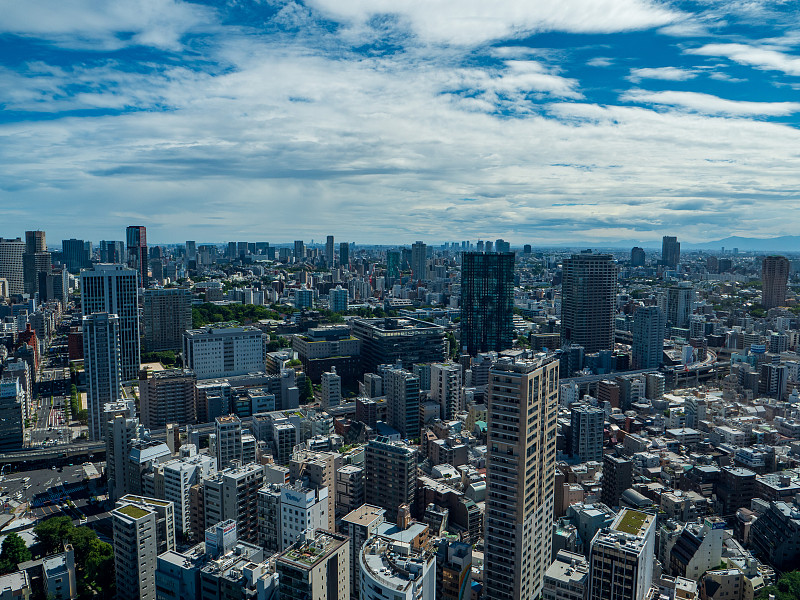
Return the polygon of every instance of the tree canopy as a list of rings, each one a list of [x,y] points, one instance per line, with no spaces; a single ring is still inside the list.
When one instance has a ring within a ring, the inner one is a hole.
[[[792,571],[786,573],[778,579],[774,585],[768,586],[761,589],[754,600],[769,600],[770,594],[774,594],[776,600],[796,600],[800,599],[800,571]]]
[[[16,571],[19,563],[25,562],[31,560],[31,553],[25,544],[24,540],[16,533],[11,533],[4,539],[0,553],[0,573],[4,574]]]

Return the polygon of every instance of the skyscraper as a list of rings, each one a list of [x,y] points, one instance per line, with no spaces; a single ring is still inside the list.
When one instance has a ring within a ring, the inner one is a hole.
[[[485,254],[481,253],[463,253],[461,275],[461,344],[472,357],[481,352],[505,350],[513,346],[513,313],[514,253]]]
[[[779,306],[783,306],[785,303],[788,277],[790,265],[788,259],[783,256],[767,256],[762,261],[762,305],[767,309]]]
[[[393,284],[395,280],[399,279],[400,275],[400,261],[401,255],[399,251],[387,251],[387,268],[386,273],[387,281],[387,285]]]
[[[412,272],[412,276],[415,281],[423,280],[427,278],[426,269],[426,261],[427,247],[425,243],[421,241],[417,241],[412,246],[411,268]]]
[[[39,292],[40,274],[48,275],[51,270],[51,254],[47,251],[44,231],[26,231],[25,253],[23,255],[23,268],[24,292],[33,296]]]
[[[349,245],[346,241],[339,244],[339,265],[343,267],[348,267],[350,258],[349,255]]]
[[[196,261],[197,257],[197,251],[196,242],[192,240],[188,240],[185,242],[186,252],[186,257],[187,261]]]
[[[561,318],[561,337],[562,345],[575,344],[582,346],[587,354],[612,349],[614,340],[614,325],[617,285],[617,267],[611,255],[603,254],[581,253],[564,260],[563,265]]]
[[[97,264],[93,269],[81,271],[81,299],[83,317],[98,312],[113,314],[119,316],[119,335],[121,351],[121,365],[123,381],[137,379],[140,362],[139,314],[138,301],[138,276],[136,271],[119,264]]]
[[[71,273],[78,273],[83,268],[90,266],[90,255],[83,240],[74,239],[62,240],[62,262]]]
[[[148,278],[148,256],[146,230],[145,226],[129,226],[126,230],[126,237],[128,257],[128,266],[136,270],[140,273],[140,282],[144,288],[147,286]]]
[[[576,404],[571,407],[571,453],[573,457],[578,457],[580,462],[601,461],[603,456],[603,431],[605,412],[600,408],[586,404]]]
[[[331,269],[334,265],[334,258],[335,260],[334,251],[334,235],[328,235],[326,241],[326,253],[325,257],[327,266]]]
[[[184,332],[192,328],[192,292],[186,288],[169,288],[165,289],[155,288],[145,290],[143,296],[143,319],[144,331],[143,342],[145,351],[152,352],[169,350],[180,351],[182,347]]]
[[[639,247],[633,247],[631,251],[631,267],[637,267],[644,266],[645,262],[645,252],[643,248]]]
[[[122,397],[120,320],[117,315],[104,312],[97,312],[82,318],[84,361],[88,382],[87,405],[89,421],[89,435],[91,440],[100,440],[103,433],[102,415],[105,403],[119,401]]]
[[[556,442],[556,421],[558,397],[558,359],[551,355],[540,359],[515,362],[504,357],[490,369],[488,396],[487,494],[485,516],[485,597],[495,600],[533,600],[541,592],[544,574],[551,561],[551,531],[554,507],[553,501]]]
[[[675,236],[663,236],[662,243],[662,264],[671,268],[676,268],[680,261],[680,244]]]
[[[100,260],[101,263],[115,263],[120,264],[125,262],[125,244],[121,241],[115,241],[101,240],[99,248]]]
[[[666,317],[668,322],[672,327],[687,328],[689,324],[689,316],[692,311],[692,303],[694,300],[695,292],[690,282],[685,282],[681,281],[678,285],[667,288],[667,310]]]
[[[301,240],[294,240],[294,257],[296,262],[302,262],[305,258],[306,251],[304,242]]]
[[[461,384],[461,365],[451,364],[433,363],[430,368],[431,372],[430,378],[431,382],[429,397],[440,406],[440,414],[442,419],[447,421],[456,419],[456,414],[464,409]]]
[[[10,239],[4,238],[0,238],[0,278],[7,280],[9,285],[9,294],[14,295],[24,293],[24,279],[23,256],[26,249],[25,242],[20,238]]]
[[[663,361],[663,343],[666,327],[666,318],[662,310],[656,306],[639,307],[634,316],[633,331],[632,357],[634,369],[646,369],[657,368]]]

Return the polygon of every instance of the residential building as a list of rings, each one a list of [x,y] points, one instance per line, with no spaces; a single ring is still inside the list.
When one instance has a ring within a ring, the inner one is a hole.
[[[542,592],[544,574],[551,560],[551,529],[554,507],[554,480],[556,445],[556,420],[558,408],[558,359],[553,355],[544,355],[534,360],[515,361],[502,357],[490,370],[488,394],[487,483],[485,518],[485,591],[488,597],[499,600],[517,600],[534,598]]]
[[[117,599],[126,600],[155,600],[157,596],[155,586],[155,574],[158,555],[175,549],[175,539],[173,506],[171,502],[129,495],[121,497],[111,514],[113,534]]]
[[[166,462],[161,467],[164,489],[164,499],[172,502],[174,506],[175,526],[177,534],[186,538],[190,536],[191,529],[190,516],[191,507],[190,498],[190,491],[192,486],[202,482],[206,478],[216,473],[216,463],[215,459],[206,455],[196,454]]]
[[[332,367],[330,372],[323,373],[321,377],[321,404],[323,408],[328,408],[338,406],[342,402],[341,382],[341,378],[336,371],[336,367]]]
[[[582,346],[587,354],[613,349],[614,335],[614,318],[616,314],[617,266],[610,254],[595,254],[587,252],[571,256],[563,261],[561,316],[561,333],[562,345],[575,344]]]
[[[675,236],[663,236],[662,241],[662,264],[672,269],[676,269],[680,261],[680,244]]]
[[[94,313],[105,313],[117,315],[119,319],[119,330],[121,375],[123,382],[137,379],[140,363],[140,341],[138,287],[137,272],[117,264],[97,264],[90,270],[81,270],[81,295],[82,315],[86,317]]]
[[[436,559],[436,597],[441,600],[469,600],[471,593],[472,547],[469,543],[451,540],[443,538],[437,542]]]
[[[655,547],[655,516],[635,510],[622,509],[610,527],[598,531],[592,541],[589,556],[589,593],[588,600],[643,600],[648,593],[653,581],[653,570]]]
[[[401,436],[412,439],[418,437],[420,432],[420,385],[418,377],[401,368],[392,368],[384,372],[384,392],[386,396],[387,411],[388,415],[387,419],[389,426],[400,432]]]
[[[148,253],[146,233],[146,228],[143,226],[127,226],[126,231],[127,265],[139,273],[141,286],[146,288],[148,284]]]
[[[332,532],[335,528],[335,507],[336,469],[339,458],[338,453],[306,450],[304,446],[294,450],[289,461],[289,473],[292,480],[302,480],[304,484],[317,490],[328,489],[326,499],[328,504],[326,512],[328,522],[326,528]]]
[[[606,505],[610,507],[619,506],[622,493],[631,487],[633,483],[633,464],[632,460],[610,454],[603,455],[603,474],[601,492],[601,501]]]
[[[381,436],[369,441],[365,448],[366,500],[368,504],[380,507],[386,510],[386,518],[390,521],[396,521],[398,508],[402,504],[413,505],[416,492],[417,466],[417,450],[400,442],[392,442],[387,438]]]
[[[3,377],[0,381],[0,451],[12,451],[22,449],[24,444],[24,420],[25,393],[19,379],[15,377]]]
[[[152,372],[144,369],[139,374],[139,387],[141,414],[141,419],[144,426],[153,429],[162,429],[169,423],[175,423],[180,425],[197,423],[197,380],[194,373],[190,370],[184,369],[173,369]]]
[[[605,412],[600,408],[584,404],[573,404],[570,410],[571,416],[571,450],[572,456],[578,458],[580,462],[595,461],[600,462],[603,458],[603,444]]]
[[[325,254],[326,264],[331,270],[334,266],[335,257],[334,252],[334,235],[329,235],[326,239],[326,247]]]
[[[105,403],[115,402],[122,398],[122,376],[121,319],[115,314],[99,312],[82,317],[84,363],[87,380],[87,406],[89,422],[89,436],[91,440],[101,440],[105,425],[102,420]]]
[[[348,308],[348,302],[349,294],[348,290],[341,287],[342,286],[337,286],[337,287],[329,291],[329,308],[332,312],[339,313],[347,312]]]
[[[350,567],[350,600],[360,600],[360,580],[359,559],[362,547],[368,540],[377,534],[379,525],[385,522],[384,515],[385,509],[367,504],[362,504],[350,512],[342,518],[340,530],[350,539],[350,555],[349,559]]]
[[[14,239],[0,238],[0,279],[5,279],[8,283],[8,295],[18,295],[24,293],[24,278],[23,255],[26,249],[24,241],[19,237]]]
[[[641,267],[645,265],[645,252],[643,248],[639,247],[633,247],[631,250],[631,267]]]
[[[436,562],[435,555],[427,550],[415,550],[410,544],[375,536],[370,539],[363,545],[359,554],[360,600],[385,600],[389,598],[396,600],[433,600],[437,599],[436,580]]]
[[[456,415],[465,409],[462,393],[461,365],[451,364],[433,363],[431,367],[431,384],[429,397],[440,406],[440,417],[446,421],[457,419]]]
[[[45,597],[49,600],[73,600],[78,597],[74,551],[71,544],[65,544],[64,552],[42,558],[42,568]],[[3,591],[0,586],[0,597],[3,597]]]
[[[264,466],[253,463],[240,466],[235,466],[220,471],[203,481],[204,495],[205,529],[220,522],[231,519],[236,521],[239,539],[253,543],[258,542],[258,492],[263,486]]]
[[[587,600],[589,587],[589,563],[583,555],[559,549],[555,560],[545,572],[542,596],[542,600]]]
[[[785,305],[788,277],[790,270],[790,264],[788,259],[783,256],[768,256],[763,258],[762,263],[762,305],[766,309]]]
[[[656,306],[647,306],[638,308],[634,315],[632,353],[633,369],[656,369],[663,363],[663,346],[666,329],[666,317],[661,309]]]
[[[412,278],[416,281],[427,279],[427,247],[425,243],[421,241],[418,241],[412,244],[411,255],[411,264]]]
[[[349,513],[364,504],[365,500],[365,472],[363,467],[351,464],[339,468],[336,472],[336,491],[335,506],[337,515]]]
[[[461,346],[464,351],[473,356],[482,352],[505,350],[513,346],[513,310],[514,266],[515,256],[512,252],[488,254],[473,252],[462,253],[461,282]]]
[[[784,571],[790,570],[800,564],[800,509],[785,501],[770,502],[768,509],[754,522],[750,529],[750,541],[756,555],[777,569]]]
[[[666,315],[668,324],[673,327],[682,328],[687,328],[689,324],[689,318],[692,311],[692,303],[694,300],[695,292],[690,282],[681,282],[677,285],[666,289],[667,310]]]
[[[317,530],[314,535],[296,544],[278,556],[275,565],[279,578],[279,590],[280,598],[286,600],[346,600],[350,597],[349,541],[346,536],[327,531]]]

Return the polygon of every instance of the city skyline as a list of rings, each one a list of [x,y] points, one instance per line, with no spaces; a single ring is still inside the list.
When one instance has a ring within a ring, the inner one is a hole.
[[[0,218],[22,229],[45,229],[56,239],[73,237],[66,225],[80,220],[85,237],[100,240],[132,223],[146,223],[151,244],[197,238],[271,238],[290,228],[299,237],[345,236],[352,223],[363,225],[358,241],[445,239],[456,230],[460,237],[563,243],[577,238],[598,244],[623,239],[656,240],[675,233],[686,243],[737,235],[761,237],[790,234],[797,230],[795,173],[798,166],[798,27],[789,3],[619,0],[575,1],[571,11],[555,2],[508,3],[488,14],[481,3],[394,4],[321,0],[226,6],[163,0],[150,0],[139,10],[121,2],[8,6],[0,30],[3,88],[0,133],[3,137]],[[314,222],[297,218],[314,213]]]

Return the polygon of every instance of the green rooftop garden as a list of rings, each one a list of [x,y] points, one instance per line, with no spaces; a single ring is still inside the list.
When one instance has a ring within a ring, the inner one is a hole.
[[[134,519],[139,519],[150,514],[149,511],[140,508],[133,505],[126,505],[116,510],[121,513],[126,515]]]
[[[637,535],[648,517],[648,515],[642,512],[633,510],[627,510],[622,518],[617,525],[616,529],[621,532],[633,535]]]

